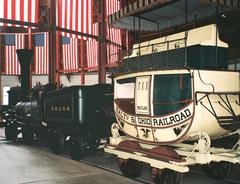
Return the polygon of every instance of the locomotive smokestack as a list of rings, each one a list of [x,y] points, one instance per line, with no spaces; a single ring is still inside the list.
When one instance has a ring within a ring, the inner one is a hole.
[[[33,50],[27,49],[18,49],[17,52],[18,59],[20,63],[21,69],[21,81],[22,95],[22,99],[25,100],[30,89],[30,65],[33,58]]]

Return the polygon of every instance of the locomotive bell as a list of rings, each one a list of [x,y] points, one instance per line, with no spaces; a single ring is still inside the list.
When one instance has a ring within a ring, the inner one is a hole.
[[[21,82],[22,94],[22,98],[23,100],[27,98],[27,95],[30,90],[30,65],[32,61],[33,57],[34,51],[30,49],[18,49],[17,52],[18,59],[21,67]]]

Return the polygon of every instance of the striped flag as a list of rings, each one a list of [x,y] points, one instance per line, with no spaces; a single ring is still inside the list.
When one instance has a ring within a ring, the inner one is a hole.
[[[38,21],[38,14],[39,0],[0,0],[0,18],[13,20],[29,22],[33,23],[37,23]],[[0,26],[17,26],[15,25],[4,23],[0,23]]]
[[[95,39],[91,39],[89,38],[87,42],[87,65],[88,71],[98,70],[98,59],[99,61],[98,54],[98,43]],[[121,48],[118,47],[112,44],[108,44],[107,47],[107,65],[109,66],[116,63],[119,58],[118,57]],[[107,23],[106,21],[107,33],[106,38],[112,42],[117,43],[115,44],[121,45],[122,43],[121,36],[121,30],[112,28],[109,28],[108,23],[108,19],[106,19]],[[120,8],[120,2],[117,0],[105,0],[106,2],[106,15],[108,16],[113,13],[119,10]],[[94,35],[98,35],[98,24],[96,23],[94,24],[93,25],[93,33]]]
[[[4,39],[5,53],[5,73],[8,75],[19,75],[20,73],[20,65],[17,56],[16,50],[19,49],[23,49],[24,47],[24,34],[5,34],[4,36],[3,34]]]
[[[92,32],[93,17],[92,0],[58,0],[57,9],[57,26],[80,32],[85,33],[91,34]],[[63,36],[72,37],[77,37],[76,35],[67,33],[63,33]],[[79,39],[82,36],[78,36]]]
[[[76,71],[79,67],[78,62],[79,64],[78,45],[78,39],[76,38],[62,37],[62,54],[63,70],[66,72],[76,72]]]
[[[108,25],[109,24],[108,19],[105,20],[107,20],[106,24],[107,24],[107,36],[106,34],[107,39],[119,45],[122,45],[122,34],[120,29],[118,29],[110,28]],[[107,63],[109,66],[116,63],[118,60],[119,59],[118,56],[121,48],[120,48],[117,46],[112,44],[108,44],[107,49]],[[108,16],[116,12],[120,9],[120,2],[117,0],[106,0],[106,15]]]
[[[49,52],[48,33],[39,33],[33,35],[33,39],[34,57],[34,70],[35,74],[48,74],[49,66]]]
[[[87,40],[87,65],[88,71],[93,71],[98,69],[98,41],[94,39],[91,38]],[[94,23],[96,24],[93,24],[93,33],[94,35],[98,35],[98,23]]]
[[[120,1],[118,0],[106,0],[106,12],[107,16],[116,12],[119,10],[120,10]]]

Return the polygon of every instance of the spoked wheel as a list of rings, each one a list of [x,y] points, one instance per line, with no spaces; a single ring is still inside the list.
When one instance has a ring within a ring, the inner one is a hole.
[[[57,154],[61,154],[64,150],[64,137],[62,132],[60,131],[62,130],[55,130],[51,132],[50,133],[50,146],[53,153]]]
[[[155,184],[181,184],[182,182],[183,174],[172,170],[166,169],[165,169],[161,171],[158,171],[160,170],[156,168],[152,168],[151,175],[152,173],[152,178]]]
[[[15,126],[11,124],[7,124],[5,128],[5,136],[7,140],[9,140],[16,141],[18,133],[17,127],[15,127]]]
[[[212,162],[209,164],[203,165],[202,167],[205,174],[209,177],[216,179],[223,179],[228,176],[229,176],[232,170],[232,165],[233,167],[232,163],[221,161],[223,162]]]
[[[34,139],[34,128],[33,128],[29,126],[24,126],[22,129],[22,134],[24,143],[28,145],[32,144]]]
[[[135,178],[139,176],[140,176],[142,169],[142,162],[136,161],[138,160],[128,159],[123,159],[119,158],[118,160],[118,164],[120,169],[124,176],[125,175],[127,177],[131,178]]]
[[[72,159],[77,160],[81,159],[84,155],[85,154],[85,150],[86,146],[84,140],[82,138],[78,137],[76,138],[72,138],[70,141],[70,148],[69,153]]]

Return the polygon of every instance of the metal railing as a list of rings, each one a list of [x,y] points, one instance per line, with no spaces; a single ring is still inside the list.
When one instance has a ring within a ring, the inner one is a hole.
[[[167,69],[178,68],[182,68],[185,66],[186,62],[186,55],[185,38],[181,39],[179,39],[168,41],[161,42],[157,42],[152,44],[143,45],[139,44],[139,47],[134,48],[121,53],[121,56],[128,55],[124,57],[119,57],[118,63],[118,67],[112,68],[111,67],[112,73],[132,72],[145,70]],[[110,55],[112,56],[115,54],[119,54],[120,53],[115,53]]]

